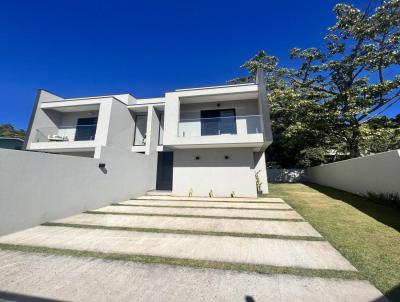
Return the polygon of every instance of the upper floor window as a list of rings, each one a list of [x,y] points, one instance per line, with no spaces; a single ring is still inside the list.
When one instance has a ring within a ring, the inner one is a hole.
[[[235,109],[222,109],[220,110],[205,110],[201,111],[201,135],[204,136],[209,135],[232,134],[237,134],[236,123],[236,118]]]
[[[146,141],[147,123],[147,115],[136,115],[135,120],[135,127],[134,140],[133,145],[136,146],[142,146],[146,145]]]
[[[77,121],[75,136],[74,140],[77,141],[81,141],[94,140],[95,138],[98,117],[91,117],[89,118],[79,118]]]

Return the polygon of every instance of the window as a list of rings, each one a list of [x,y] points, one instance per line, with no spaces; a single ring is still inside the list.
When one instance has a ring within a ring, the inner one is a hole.
[[[94,140],[95,138],[98,117],[92,117],[90,118],[79,118],[77,121],[75,136],[75,141],[81,141]]]
[[[221,110],[207,110],[201,111],[201,135],[204,136],[209,135],[232,134],[237,134],[236,123],[236,118],[235,109],[223,109]]]
[[[147,115],[136,115],[135,122],[135,130],[133,146],[144,146],[146,143],[147,120]]]

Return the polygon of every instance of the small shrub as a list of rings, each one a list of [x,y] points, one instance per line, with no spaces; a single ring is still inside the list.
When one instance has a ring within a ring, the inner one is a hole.
[[[259,170],[255,173],[256,185],[257,191],[259,192],[261,191],[261,187],[262,183],[260,178],[259,176],[259,172],[260,174],[261,170]]]
[[[400,195],[397,193],[380,193],[368,192],[366,196],[367,199],[372,202],[377,203],[388,206],[394,207],[400,209]]]

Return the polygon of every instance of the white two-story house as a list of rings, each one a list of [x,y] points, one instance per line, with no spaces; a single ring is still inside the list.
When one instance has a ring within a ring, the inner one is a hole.
[[[148,169],[157,169],[154,189],[169,191],[174,195],[187,196],[220,196],[251,197],[257,196],[257,186],[265,194],[268,190],[264,152],[272,141],[269,112],[264,79],[259,70],[256,83],[183,89],[168,92],[161,98],[137,99],[130,94],[77,98],[63,98],[43,90],[39,90],[30,123],[25,148],[30,151],[57,153],[65,155],[90,157],[102,159],[102,148],[107,146],[135,153],[141,153],[145,156],[152,156],[158,162]],[[125,167],[130,170],[136,167]]]

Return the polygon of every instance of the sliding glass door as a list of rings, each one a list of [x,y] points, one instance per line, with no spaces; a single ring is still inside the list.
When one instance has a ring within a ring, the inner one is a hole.
[[[222,109],[220,110],[207,110],[201,111],[201,136],[211,135],[230,134],[237,134],[236,127],[236,120],[235,109]]]

